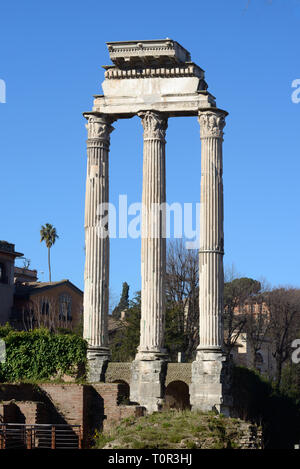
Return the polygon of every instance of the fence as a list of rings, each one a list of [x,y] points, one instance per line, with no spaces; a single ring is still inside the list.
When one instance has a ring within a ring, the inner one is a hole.
[[[82,429],[80,425],[54,424],[37,424],[31,425],[15,423],[6,423],[4,424],[0,424],[0,450],[3,449],[82,449],[83,445],[82,438]]]

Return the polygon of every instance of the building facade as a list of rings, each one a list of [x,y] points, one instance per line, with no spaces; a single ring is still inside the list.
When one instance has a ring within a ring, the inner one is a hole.
[[[60,329],[80,330],[80,325],[82,321],[83,311],[83,292],[67,279],[56,282],[38,282],[37,271],[22,267],[15,266],[15,259],[23,256],[23,254],[16,251],[14,244],[4,241],[0,241],[0,326],[9,323],[15,328],[19,330],[30,330],[37,327],[45,327],[54,331]]]
[[[16,284],[13,313],[11,318],[11,322],[15,328],[20,329],[31,330],[37,327],[46,327],[53,331],[63,329],[76,330],[80,328],[83,312],[83,292],[68,280],[61,280],[63,281],[49,283],[45,282],[29,282],[20,284]]]
[[[13,306],[14,298],[14,293],[15,289],[14,278],[15,258],[23,256],[23,254],[15,251],[15,245],[11,243],[4,241],[0,241],[0,324],[4,324],[7,322],[9,322]]]

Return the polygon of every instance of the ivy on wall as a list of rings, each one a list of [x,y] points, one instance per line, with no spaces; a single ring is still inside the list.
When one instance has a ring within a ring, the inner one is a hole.
[[[74,376],[78,373],[78,370],[83,369],[86,363],[86,343],[80,336],[73,334],[55,334],[46,329],[38,329],[28,332],[12,330],[9,326],[4,326],[0,328],[0,337],[5,341],[6,349],[6,358],[5,363],[0,363],[0,382],[14,382],[35,380],[46,380],[58,375],[66,374]]]

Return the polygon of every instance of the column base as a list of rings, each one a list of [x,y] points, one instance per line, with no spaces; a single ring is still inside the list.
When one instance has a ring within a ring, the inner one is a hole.
[[[233,400],[230,393],[231,389],[232,365],[231,361],[227,361],[225,356],[221,349],[198,349],[196,359],[192,364],[192,381],[190,387],[190,399],[192,410],[210,411],[214,410],[227,416],[230,416]]]
[[[110,357],[110,352],[108,348],[104,347],[88,347],[87,352],[87,359],[88,367],[87,378],[88,382],[105,382],[105,374]]]
[[[167,370],[167,357],[165,353],[161,352],[138,352],[135,361],[132,362],[131,367],[130,398],[131,402],[136,402],[145,407],[149,413],[160,411],[164,403],[165,382]]]

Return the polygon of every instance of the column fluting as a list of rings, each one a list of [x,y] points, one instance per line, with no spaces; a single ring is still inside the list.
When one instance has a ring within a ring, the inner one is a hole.
[[[94,354],[109,357],[107,323],[108,319],[109,297],[109,247],[108,224],[108,209],[109,195],[109,157],[110,135],[113,129],[111,125],[113,120],[107,116],[88,113],[84,115],[88,120],[86,126],[88,131],[87,150],[87,168],[85,210],[85,260],[84,283],[84,337],[88,343],[88,357]]]
[[[223,266],[224,244],[223,219],[223,176],[222,153],[223,130],[227,113],[223,111],[215,110],[199,112],[200,133],[201,141],[201,192],[200,215],[200,238],[199,261],[199,333],[200,341],[198,350],[221,350],[223,339],[223,328],[222,324],[224,279]]]
[[[139,355],[162,353],[164,338],[165,308],[165,288],[166,254],[165,222],[166,214],[165,206],[166,196],[165,151],[165,138],[167,126],[167,119],[162,113],[148,111],[139,113],[144,130],[143,157],[143,182],[142,205],[142,225],[141,230],[142,234],[141,247],[141,324]]]

